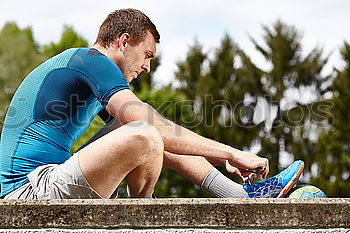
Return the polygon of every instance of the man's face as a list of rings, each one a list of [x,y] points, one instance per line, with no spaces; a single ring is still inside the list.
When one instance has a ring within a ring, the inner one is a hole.
[[[155,57],[156,51],[156,44],[153,35],[148,31],[144,40],[137,45],[133,46],[129,44],[124,51],[124,56],[116,62],[119,67],[122,71],[125,77],[127,82],[130,83],[134,79],[142,72],[150,72],[150,63],[151,59]]]

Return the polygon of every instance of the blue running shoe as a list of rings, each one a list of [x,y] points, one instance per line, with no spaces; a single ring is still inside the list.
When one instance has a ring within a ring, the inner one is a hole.
[[[284,198],[290,190],[295,185],[299,178],[304,168],[304,162],[299,160],[300,161],[296,161],[287,168],[277,175],[267,180],[258,182],[252,185],[248,184],[248,185],[243,186],[244,190],[248,193],[248,198]]]

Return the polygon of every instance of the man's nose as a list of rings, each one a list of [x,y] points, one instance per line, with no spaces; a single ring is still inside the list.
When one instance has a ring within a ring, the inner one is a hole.
[[[149,73],[150,71],[150,61],[145,61],[145,62],[142,67],[142,69],[145,71],[143,72]]]

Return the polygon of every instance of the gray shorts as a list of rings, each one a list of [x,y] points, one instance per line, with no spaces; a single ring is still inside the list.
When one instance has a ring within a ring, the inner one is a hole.
[[[74,155],[62,164],[51,164],[40,166],[38,167],[27,175],[29,182],[23,185],[5,196],[4,199],[90,199],[101,198],[89,185],[81,170],[78,159],[78,153],[75,153]]]

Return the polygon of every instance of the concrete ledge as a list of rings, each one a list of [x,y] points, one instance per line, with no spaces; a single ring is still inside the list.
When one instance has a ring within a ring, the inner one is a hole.
[[[262,229],[350,229],[350,199],[234,199],[177,199],[126,199],[104,200],[0,200],[0,229],[46,229],[50,228],[69,229],[190,229]]]
[[[337,229],[291,229],[265,230],[267,229],[259,230],[228,230],[206,229],[144,229],[140,230],[128,229],[117,230],[85,229],[0,229],[0,233],[349,233],[350,231],[349,229],[339,228]]]

